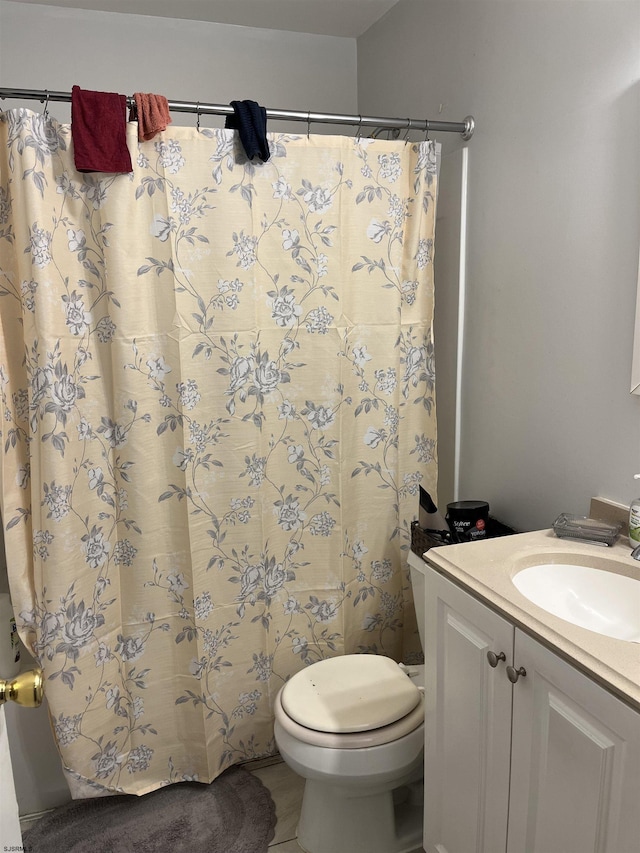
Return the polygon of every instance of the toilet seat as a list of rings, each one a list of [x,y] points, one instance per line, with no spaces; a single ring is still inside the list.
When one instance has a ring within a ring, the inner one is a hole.
[[[346,655],[316,663],[293,676],[277,694],[274,710],[276,720],[290,735],[307,744],[338,749],[358,749],[389,743],[403,737],[418,728],[424,721],[424,701],[422,693],[400,667],[390,658],[372,655]]]
[[[385,656],[350,654],[320,661],[295,674],[283,687],[281,699],[282,707],[290,718],[304,727],[318,731],[341,733],[368,731],[388,725],[406,716],[420,703],[420,692],[395,661]]]

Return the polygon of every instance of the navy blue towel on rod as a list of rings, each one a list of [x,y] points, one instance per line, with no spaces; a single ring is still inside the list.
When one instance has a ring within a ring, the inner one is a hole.
[[[267,139],[266,122],[266,109],[254,101],[248,100],[241,101],[231,101],[230,105],[234,108],[234,114],[226,117],[225,127],[231,129],[237,129],[247,157],[250,161],[258,155],[264,163],[269,159],[270,155]]]

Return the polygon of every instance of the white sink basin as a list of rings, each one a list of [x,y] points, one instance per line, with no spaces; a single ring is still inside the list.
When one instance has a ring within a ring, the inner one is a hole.
[[[597,568],[559,563],[532,565],[523,569],[513,576],[512,580],[517,589],[530,601],[553,615],[573,624],[609,637],[640,643],[640,580]]]

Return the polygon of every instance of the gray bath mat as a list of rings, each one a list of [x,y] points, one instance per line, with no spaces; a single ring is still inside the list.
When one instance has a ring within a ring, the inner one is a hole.
[[[275,807],[268,790],[257,777],[240,767],[233,767],[209,784],[185,782],[168,786],[140,797],[127,795],[73,801],[46,815],[25,832],[23,838],[24,849],[37,853],[159,853],[252,853],[266,853],[268,845],[274,836],[276,820]]]

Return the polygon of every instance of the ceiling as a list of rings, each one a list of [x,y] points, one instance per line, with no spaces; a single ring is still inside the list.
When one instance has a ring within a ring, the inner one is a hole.
[[[386,13],[399,0],[12,0],[17,2],[82,9],[196,20],[289,31],[357,38]]]

